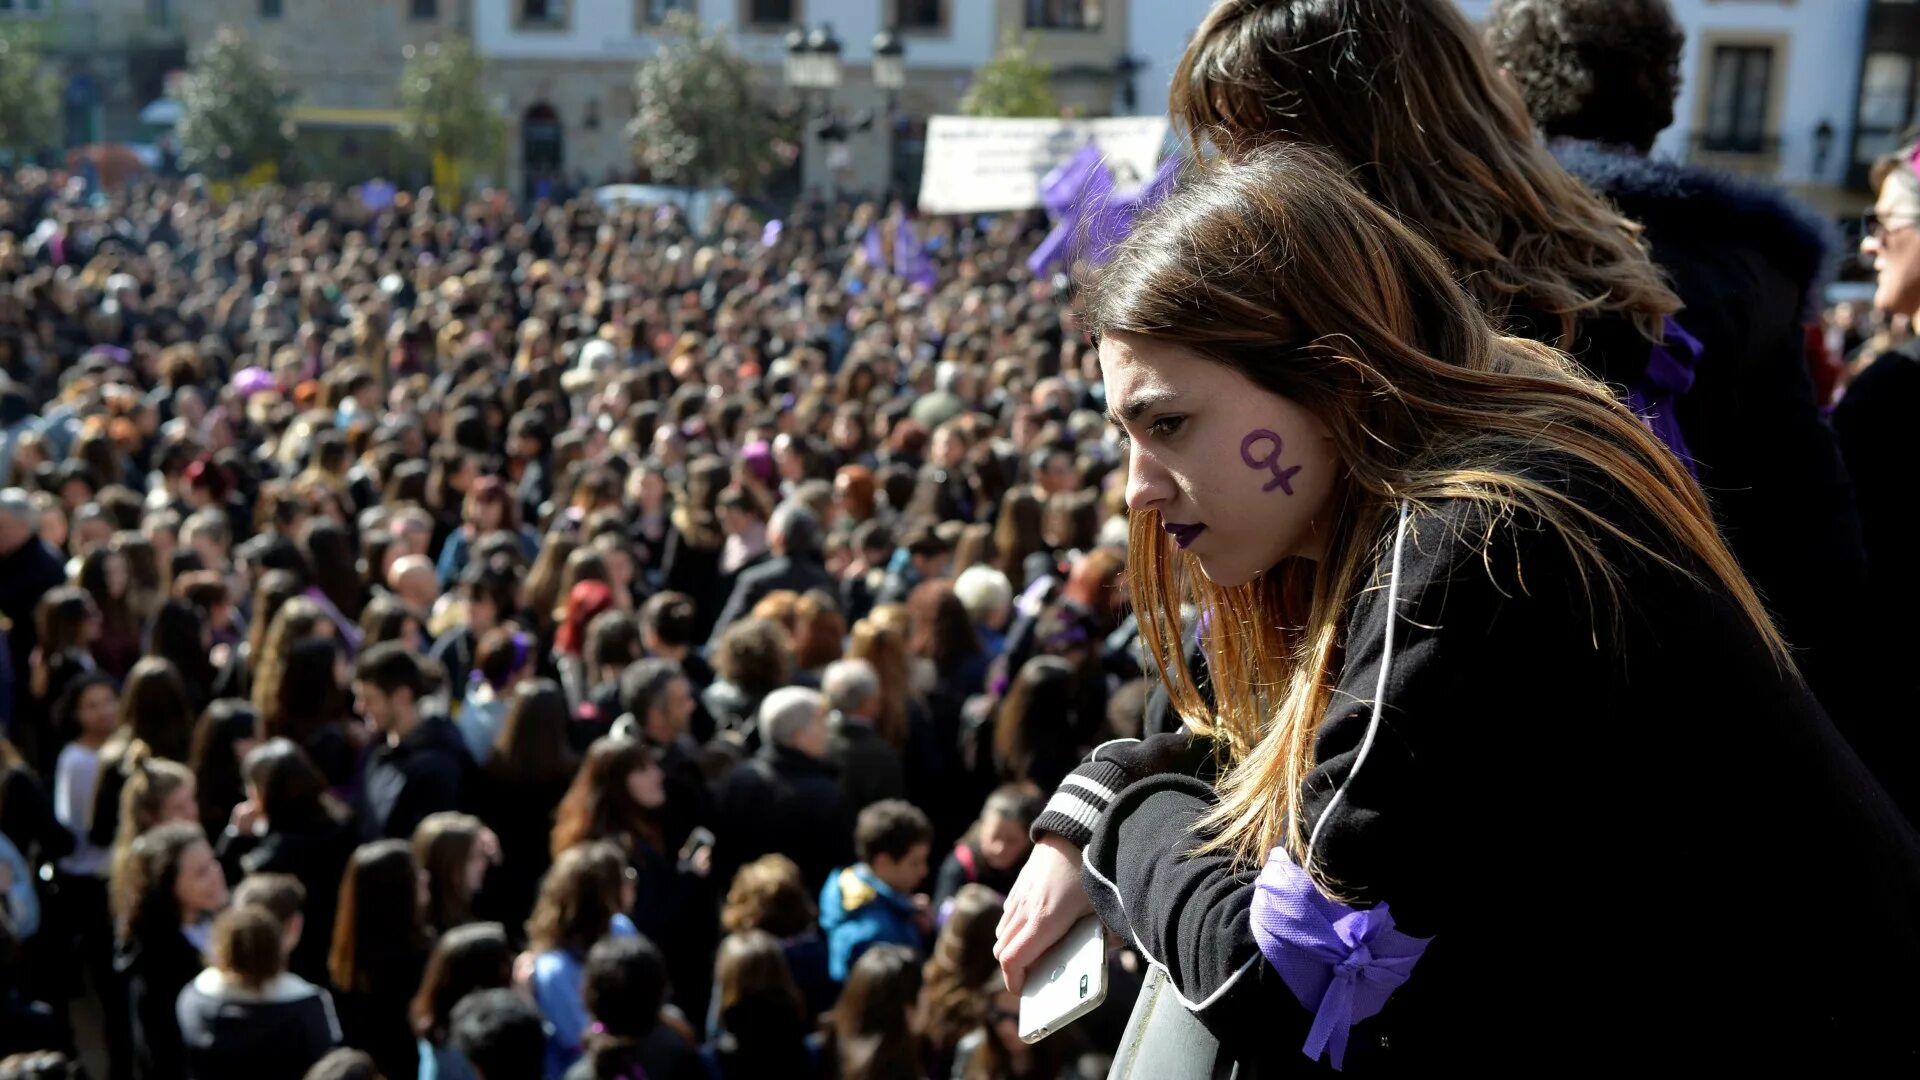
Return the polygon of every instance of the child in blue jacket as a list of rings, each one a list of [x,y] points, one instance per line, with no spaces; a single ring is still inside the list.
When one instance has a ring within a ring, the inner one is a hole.
[[[930,821],[922,811],[903,800],[891,799],[875,802],[861,811],[856,821],[855,846],[861,862],[831,874],[822,890],[819,906],[821,927],[828,941],[830,975],[836,983],[843,983],[859,955],[875,943],[897,943],[921,952],[930,924],[930,908],[926,895],[914,893],[927,875],[932,834]]]

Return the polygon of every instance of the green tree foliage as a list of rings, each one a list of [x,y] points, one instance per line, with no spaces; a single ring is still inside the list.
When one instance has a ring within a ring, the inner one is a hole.
[[[634,79],[636,110],[627,130],[636,158],[659,182],[689,186],[727,186],[742,194],[753,190],[781,163],[783,149],[791,153],[785,130],[755,90],[752,68],[731,46],[723,30],[704,28],[686,13],[674,13],[662,29],[669,39],[654,57],[642,63]]]
[[[291,127],[286,113],[294,96],[280,85],[274,69],[245,34],[231,27],[221,27],[180,85],[179,97],[183,112],[177,130],[183,165],[222,180],[237,177],[262,164],[283,162],[291,144]]]
[[[400,136],[425,156],[439,155],[468,166],[487,167],[497,162],[505,144],[505,123],[487,102],[482,61],[464,40],[454,39],[444,43],[432,42],[417,50],[410,45],[398,95],[403,116]]]
[[[994,58],[980,68],[962,98],[959,106],[961,114],[978,117],[1059,117],[1060,111],[1051,89],[1051,67],[1034,53],[1032,42],[1008,33]]]
[[[31,156],[53,143],[58,136],[59,92],[56,78],[44,65],[37,49],[26,35],[0,35],[0,150],[10,151],[15,160]]]

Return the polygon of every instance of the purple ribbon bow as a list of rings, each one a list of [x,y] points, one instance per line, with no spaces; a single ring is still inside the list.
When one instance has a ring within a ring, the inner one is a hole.
[[[1313,1061],[1329,1052],[1334,1069],[1342,1069],[1351,1026],[1380,1013],[1393,991],[1406,981],[1431,939],[1415,938],[1398,931],[1385,902],[1362,911],[1328,898],[1283,849],[1275,848],[1258,877],[1251,910],[1251,925],[1262,954],[1302,1004],[1316,1013],[1302,1051]]]
[[[1663,343],[1652,348],[1642,382],[1628,390],[1628,404],[1638,414],[1645,418],[1649,427],[1683,463],[1691,474],[1698,478],[1697,466],[1688,448],[1675,412],[1675,401],[1691,389],[1695,379],[1695,369],[1703,352],[1704,345],[1669,316],[1664,321]]]

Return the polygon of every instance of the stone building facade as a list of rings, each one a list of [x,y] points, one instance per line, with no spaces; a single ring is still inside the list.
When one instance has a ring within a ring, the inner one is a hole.
[[[806,190],[875,192],[908,187],[916,174],[919,139],[928,116],[954,111],[975,70],[990,59],[1005,34],[1026,34],[1054,70],[1054,91],[1062,106],[1084,116],[1115,113],[1126,74],[1131,6],[1147,0],[475,0],[473,36],[509,124],[508,177],[519,188],[540,171],[556,171],[570,180],[600,183],[632,177],[634,167],[625,129],[633,107],[632,77],[639,62],[659,48],[658,21],[669,8],[693,12],[706,24],[733,26],[735,47],[758,69],[770,103],[789,101],[795,92],[781,85],[786,33],[794,26],[829,25],[842,45],[842,86],[807,102],[813,115],[830,114],[846,122],[873,119],[838,147],[807,138],[797,180]],[[906,85],[891,100],[872,83],[872,42],[882,28],[897,28],[905,47]],[[1193,22],[1205,10],[1205,0],[1162,0],[1194,11]]]

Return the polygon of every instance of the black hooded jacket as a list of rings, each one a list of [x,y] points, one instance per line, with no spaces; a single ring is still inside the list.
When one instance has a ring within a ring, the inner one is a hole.
[[[1896,972],[1920,962],[1920,843],[1794,674],[1782,668],[1724,590],[1644,558],[1610,537],[1597,541],[1621,575],[1617,623],[1584,590],[1564,547],[1530,518],[1493,523],[1474,505],[1445,501],[1410,516],[1402,562],[1387,554],[1346,615],[1338,683],[1319,729],[1300,797],[1321,867],[1359,908],[1388,903],[1401,931],[1433,942],[1381,1014],[1354,1027],[1346,1075],[1521,1074],[1573,1047],[1600,1073],[1711,1062],[1719,1070],[1904,1076],[1920,1065],[1920,1041],[1899,1017],[1920,1004]],[[1214,797],[1204,745],[1173,734],[1102,747],[1053,798],[1035,828],[1085,846],[1085,886],[1104,921],[1167,970],[1187,1005],[1254,1077],[1314,1071],[1301,1051],[1311,1016],[1263,957],[1250,916],[1257,872],[1218,852],[1194,853]],[[1568,478],[1569,494],[1697,572],[1604,482]],[[1847,927],[1872,927],[1864,950]]]

